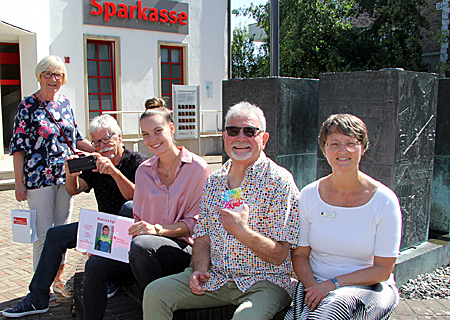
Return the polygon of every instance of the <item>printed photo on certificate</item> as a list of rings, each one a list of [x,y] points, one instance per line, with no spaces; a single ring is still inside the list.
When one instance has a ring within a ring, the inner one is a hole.
[[[128,234],[128,230],[134,222],[133,219],[85,209],[80,209],[78,232],[77,245],[76,249],[81,252],[86,252],[91,254],[129,263],[128,254],[132,237]]]

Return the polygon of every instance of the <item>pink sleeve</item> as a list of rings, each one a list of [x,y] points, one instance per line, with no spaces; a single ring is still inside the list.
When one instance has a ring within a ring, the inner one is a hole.
[[[208,176],[210,175],[211,171],[209,167],[210,166],[206,166],[201,173],[196,182],[189,186],[190,192],[193,197],[189,207],[185,212],[182,219],[179,221],[183,221],[189,227],[190,231],[190,235],[192,235],[194,227],[199,217],[200,207],[200,200],[202,196],[203,190],[204,185]]]

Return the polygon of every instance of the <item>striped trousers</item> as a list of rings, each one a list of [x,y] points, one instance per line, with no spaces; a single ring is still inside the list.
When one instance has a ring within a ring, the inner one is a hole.
[[[399,302],[399,295],[395,285],[389,285],[381,283],[368,287],[356,286],[346,286],[332,291],[324,298],[319,306],[313,312],[308,308],[304,302],[305,296],[304,286],[299,282],[294,294],[293,305],[286,315],[284,320],[369,320],[383,320],[388,319]]]

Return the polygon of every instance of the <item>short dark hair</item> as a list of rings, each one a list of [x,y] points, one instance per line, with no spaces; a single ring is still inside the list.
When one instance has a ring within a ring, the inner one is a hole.
[[[320,147],[322,151],[324,151],[326,142],[328,135],[335,133],[340,133],[357,139],[362,145],[364,150],[368,149],[369,144],[368,131],[366,126],[364,122],[359,118],[353,115],[349,114],[334,114],[330,116],[323,122],[319,132],[318,142]]]

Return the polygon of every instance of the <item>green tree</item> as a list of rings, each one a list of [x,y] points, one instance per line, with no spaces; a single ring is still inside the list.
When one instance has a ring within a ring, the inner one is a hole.
[[[259,52],[256,47],[253,41],[255,36],[249,36],[248,32],[245,27],[238,26],[233,30],[232,49],[232,78],[250,78],[259,76],[258,73],[258,60],[260,59]]]
[[[379,69],[389,67],[400,67],[410,70],[425,71],[426,67],[421,60],[422,50],[420,44],[420,27],[427,27],[427,21],[421,14],[420,9],[425,0],[280,0],[280,75],[285,76],[309,78],[317,78],[322,72],[340,72]],[[258,62],[259,74],[268,75],[270,66],[270,1],[263,5],[253,6],[232,11],[237,15],[251,16],[256,20],[259,26],[263,28],[268,36],[267,41],[261,47],[261,56]],[[367,22],[362,25],[361,21]]]
[[[442,76],[449,77],[450,75],[450,62],[448,62],[440,61],[437,65],[434,71],[439,74],[444,75]],[[450,37],[442,32],[443,31],[440,31],[436,33],[435,38],[440,47],[443,44],[445,44],[450,42]]]
[[[422,28],[429,28],[429,23],[425,16],[422,14],[422,10],[427,4],[425,0],[358,0],[358,5],[356,9],[357,16],[367,17],[371,22],[368,27],[360,28],[359,33],[359,42],[370,49],[368,56],[368,68],[376,69],[390,67],[400,67],[408,70],[421,71],[427,71],[427,66],[423,63],[422,56],[422,48],[420,42],[422,38],[420,32]]]

